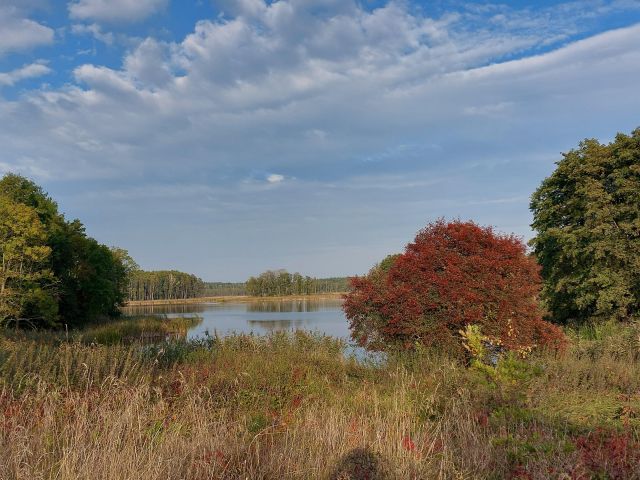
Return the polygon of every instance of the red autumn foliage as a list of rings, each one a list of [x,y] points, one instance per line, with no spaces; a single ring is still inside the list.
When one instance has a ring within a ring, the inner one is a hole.
[[[541,285],[539,267],[533,258],[527,256],[525,244],[516,236],[495,233],[490,227],[482,227],[472,222],[453,221],[448,223],[441,219],[429,225],[418,233],[413,243],[408,244],[403,254],[387,259],[363,277],[356,277],[351,280],[352,290],[345,298],[344,309],[350,324],[353,340],[372,350],[383,350],[393,343],[409,348],[417,343],[452,348],[459,346],[458,331],[468,324],[479,324],[484,334],[501,340],[508,349],[534,346],[559,347],[564,343],[564,337],[560,329],[542,319],[542,313],[537,300]]]
[[[599,429],[589,435],[578,438],[575,443],[580,453],[580,462],[583,469],[578,468],[571,477],[578,479],[595,478],[621,479],[633,478],[640,463],[640,441],[634,437],[630,431],[620,432],[609,432]]]

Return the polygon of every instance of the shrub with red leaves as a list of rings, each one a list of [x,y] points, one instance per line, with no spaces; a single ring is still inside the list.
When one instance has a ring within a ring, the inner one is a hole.
[[[578,438],[575,443],[580,453],[580,464],[587,469],[585,473],[573,476],[577,478],[607,478],[612,480],[634,478],[640,475],[640,443],[630,431],[620,432],[609,432],[599,429],[589,435]]]
[[[394,344],[409,348],[417,344],[438,345],[447,349],[459,349],[458,331],[468,324],[479,324],[484,335],[499,339],[507,349],[540,346],[559,348],[564,344],[564,336],[559,328],[543,320],[537,299],[541,285],[539,268],[534,259],[527,256],[525,244],[516,236],[495,233],[490,227],[481,227],[472,222],[453,221],[448,223],[441,219],[429,225],[418,233],[413,243],[408,244],[403,254],[389,257],[365,276],[351,279],[352,291],[345,296],[344,310],[349,321],[353,339],[366,348],[373,350],[383,350]]]

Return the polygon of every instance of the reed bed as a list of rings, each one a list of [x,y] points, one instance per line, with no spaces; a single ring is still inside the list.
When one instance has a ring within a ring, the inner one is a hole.
[[[11,335],[0,336],[0,478],[5,479],[415,479],[535,479],[640,478],[640,338],[636,327],[619,327],[603,333],[573,332],[570,350],[564,355],[540,354],[506,366],[495,379],[439,352],[391,353],[384,362],[345,358],[343,341],[301,332],[260,337],[243,335],[148,345],[138,343],[88,344],[78,339],[51,341]]]

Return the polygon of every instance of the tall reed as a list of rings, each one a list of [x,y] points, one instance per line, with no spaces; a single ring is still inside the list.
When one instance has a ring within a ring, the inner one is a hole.
[[[8,336],[0,340],[0,478],[5,479],[312,479],[640,478],[640,363],[631,330],[623,329],[596,339],[577,335],[565,356],[542,354],[506,365],[495,378],[435,351],[392,354],[384,361],[365,362],[343,356],[344,342],[329,337],[300,333],[261,337],[244,335],[190,342],[178,341],[151,346],[142,344],[88,345],[77,340],[50,342]]]

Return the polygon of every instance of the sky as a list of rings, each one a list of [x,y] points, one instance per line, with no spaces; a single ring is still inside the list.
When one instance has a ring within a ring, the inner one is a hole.
[[[13,172],[28,176],[49,192],[69,219],[81,218],[89,234],[102,243],[127,249],[144,269],[179,269],[212,281],[240,281],[273,267],[320,277],[362,274],[386,255],[401,251],[419,230],[438,217],[468,219],[531,239],[529,197],[565,152],[587,137],[609,143],[618,131],[628,133],[640,126],[640,0],[525,1],[479,2],[462,1],[305,0],[0,0],[0,173]]]

